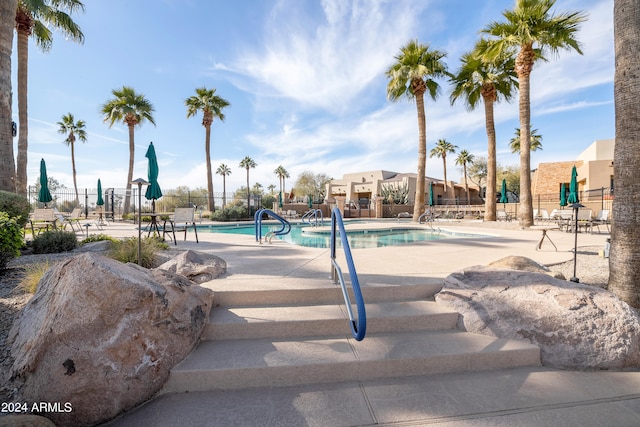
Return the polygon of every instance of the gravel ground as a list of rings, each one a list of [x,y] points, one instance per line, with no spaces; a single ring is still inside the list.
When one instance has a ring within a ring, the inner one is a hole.
[[[49,265],[77,254],[78,253],[63,253],[61,254],[33,255],[25,255],[11,261],[5,272],[0,274],[0,401],[10,401],[13,391],[6,387],[11,363],[7,336],[15,317],[32,296],[23,291],[19,285],[26,272],[25,268],[30,264],[47,261]],[[577,273],[580,283],[606,288],[609,272],[608,259],[599,256],[598,251],[602,247],[582,247],[578,249],[577,262]],[[573,260],[548,267],[554,272],[561,272],[567,280],[573,276]]]

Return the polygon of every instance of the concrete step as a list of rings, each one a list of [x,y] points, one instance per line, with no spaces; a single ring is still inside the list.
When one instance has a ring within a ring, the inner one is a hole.
[[[363,341],[357,342],[349,336],[336,337],[281,339],[227,340],[203,341],[188,358],[172,369],[170,376],[161,393],[171,393],[283,386],[350,381],[362,381],[370,379],[465,372],[528,366],[540,366],[540,348],[523,341],[508,340],[451,330],[447,331],[421,331],[368,334]]]
[[[316,306],[273,306],[251,307],[217,307],[212,311],[210,319],[203,332],[202,340],[227,339],[282,338],[313,336],[332,336],[350,333],[348,318],[344,305],[318,305]],[[366,304],[367,326],[367,334],[398,331],[455,329],[459,317],[458,313],[442,307],[431,301],[397,301],[393,302],[370,303]]]

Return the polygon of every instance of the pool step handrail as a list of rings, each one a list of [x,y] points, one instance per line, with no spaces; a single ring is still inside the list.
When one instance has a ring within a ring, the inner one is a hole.
[[[418,223],[420,224],[424,221],[423,220],[426,222],[431,223],[433,222],[433,212],[430,210],[426,210],[425,212],[420,215],[418,219]]]
[[[256,241],[262,244],[262,216],[265,214],[277,220],[282,224],[282,228],[279,230],[266,233],[269,234],[268,238],[269,244],[273,235],[281,235],[288,234],[291,230],[291,226],[290,222],[274,212],[268,209],[263,208],[256,211],[254,215],[255,233]],[[265,240],[267,240],[267,236],[265,234]]]
[[[341,288],[349,318],[353,337],[358,341],[364,340],[366,332],[366,314],[365,305],[361,291],[359,282],[343,221],[341,213],[338,208],[333,208],[331,212],[331,228],[330,245],[331,267],[331,277],[334,283],[340,283]],[[337,231],[338,229],[347,264],[357,312],[357,319],[354,315],[351,301],[342,272],[336,260],[336,246]]]
[[[311,209],[304,214],[301,219],[301,222],[306,222],[313,226],[324,225],[324,220],[323,213],[321,209]],[[318,217],[320,217],[320,225],[318,222]]]

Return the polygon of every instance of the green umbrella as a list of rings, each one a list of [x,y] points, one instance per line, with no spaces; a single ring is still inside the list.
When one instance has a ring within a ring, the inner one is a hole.
[[[434,206],[434,201],[433,188],[433,184],[434,183],[430,182],[429,185],[428,206]]]
[[[504,204],[508,202],[507,194],[506,179],[503,179],[502,182],[501,192],[501,196],[499,202]]]
[[[156,200],[162,197],[162,192],[157,180],[158,179],[159,171],[155,150],[152,141],[145,155],[148,159],[148,181],[149,183],[146,190],[145,197],[148,200]]]
[[[101,206],[104,205],[104,201],[102,195],[102,190],[101,181],[102,180],[98,179],[97,190],[97,199],[96,204],[97,206]]]
[[[567,206],[566,193],[565,183],[561,183],[560,192],[560,206],[563,207]]]
[[[571,204],[579,203],[578,192],[577,175],[577,171],[575,165],[574,165],[572,169],[571,179],[569,189],[568,203]]]
[[[282,192],[280,192],[278,196],[278,204],[279,208],[282,208],[283,207]]]
[[[52,201],[52,197],[48,188],[48,179],[46,169],[46,165],[44,159],[41,159],[40,168],[40,189],[38,195],[38,201],[45,204]]]

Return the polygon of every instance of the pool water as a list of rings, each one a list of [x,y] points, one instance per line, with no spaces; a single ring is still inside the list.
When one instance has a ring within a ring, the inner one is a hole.
[[[350,247],[354,249],[392,246],[423,241],[432,241],[446,239],[472,237],[480,237],[482,236],[444,231],[430,230],[419,228],[403,227],[405,228],[397,228],[362,230],[346,230]],[[307,224],[292,224],[290,233],[285,235],[273,237],[299,246],[321,248],[330,248],[330,230],[319,230]],[[198,232],[205,232],[231,234],[239,234],[255,236],[255,226],[251,224],[240,224],[236,225],[222,225],[198,226]],[[263,237],[269,231],[281,230],[281,224],[268,224],[262,223],[262,230]],[[340,237],[337,241],[340,247]]]

